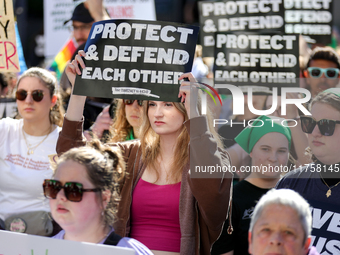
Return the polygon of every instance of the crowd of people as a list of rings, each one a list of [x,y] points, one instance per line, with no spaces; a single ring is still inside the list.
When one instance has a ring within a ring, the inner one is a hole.
[[[127,99],[102,100],[73,94],[75,79],[86,66],[84,60],[86,54],[83,49],[93,22],[109,18],[101,5],[95,5],[93,1],[87,1],[76,6],[71,19],[74,37],[81,46],[69,62],[60,81],[51,72],[39,67],[31,67],[20,76],[0,72],[0,98],[16,98],[17,115],[0,119],[0,230],[12,231],[61,239],[131,248],[138,254],[175,255],[289,254],[293,255],[340,254],[339,208],[340,204],[340,95],[339,81],[340,57],[331,47],[316,47],[311,50],[301,69],[302,86],[310,91],[312,100],[304,105],[312,115],[305,115],[294,105],[287,105],[286,114],[282,114],[280,102],[271,116],[256,116],[250,110],[246,99],[244,115],[231,116],[232,108],[228,97],[217,111],[222,119],[231,119],[238,123],[252,121],[251,127],[224,125],[213,127],[214,116],[209,107],[205,116],[201,112],[201,91],[196,78],[210,78],[212,74],[207,66],[195,66],[192,72],[181,74],[178,94],[179,102]],[[272,109],[273,98],[270,94],[253,96],[253,106],[260,110]],[[202,172],[199,179],[192,176],[195,167],[221,166],[229,171]],[[289,99],[300,98],[299,94],[289,93]],[[94,102],[101,105],[95,109],[91,108]],[[196,64],[205,65],[200,57]]]

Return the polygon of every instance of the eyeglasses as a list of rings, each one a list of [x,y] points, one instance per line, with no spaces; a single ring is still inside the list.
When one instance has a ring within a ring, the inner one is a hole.
[[[326,78],[333,79],[337,78],[339,73],[339,69],[337,68],[326,68],[312,67],[307,68],[307,69],[311,77],[316,78],[318,78],[322,76],[324,73]]]
[[[314,118],[305,116],[300,116],[302,131],[306,133],[312,133],[317,123],[321,134],[325,136],[332,136],[334,132],[336,124],[340,124],[340,121],[326,119],[322,119],[318,121],[317,122]]]
[[[137,101],[137,103],[140,107],[141,106],[143,105],[143,100],[138,100],[124,99],[123,101],[125,105],[131,105],[135,102],[133,101]]]
[[[34,101],[39,102],[43,99],[44,95],[44,92],[41,90],[33,90],[31,93],[31,95]],[[22,101],[24,101],[29,93],[25,90],[18,90],[16,93],[16,99]]]
[[[69,27],[69,31],[71,32],[76,31],[74,32],[79,31],[83,31],[90,30],[92,26],[92,22],[91,24],[77,26],[71,25],[73,26]]]
[[[79,202],[81,201],[83,196],[83,192],[97,192],[102,190],[98,188],[92,189],[83,189],[83,185],[81,183],[73,182],[67,182],[63,187],[60,181],[48,179],[45,179],[43,184],[44,196],[47,198],[52,199],[56,199],[57,195],[61,189],[64,189],[65,196],[69,201],[74,202]]]

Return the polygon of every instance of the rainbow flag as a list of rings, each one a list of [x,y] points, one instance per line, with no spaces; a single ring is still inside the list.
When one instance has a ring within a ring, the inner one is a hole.
[[[49,70],[56,72],[56,74],[59,81],[60,79],[62,74],[68,62],[69,61],[76,50],[78,46],[76,42],[75,42],[73,38],[70,38],[59,52],[54,59],[54,60],[49,68]]]

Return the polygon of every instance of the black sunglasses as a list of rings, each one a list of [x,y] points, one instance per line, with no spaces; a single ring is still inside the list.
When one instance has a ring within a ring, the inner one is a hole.
[[[326,119],[322,119],[318,121],[317,122],[314,118],[305,116],[300,116],[302,131],[306,133],[312,133],[316,125],[318,125],[319,129],[321,134],[325,136],[332,136],[334,132],[336,124],[340,124],[340,121]]]
[[[133,101],[137,101],[137,103],[140,107],[141,106],[143,105],[143,100],[138,100],[124,99],[123,101],[125,105],[131,105],[135,102]]]
[[[74,202],[79,202],[81,201],[83,196],[83,192],[97,192],[102,190],[100,188],[90,189],[83,189],[83,185],[81,183],[73,182],[68,182],[63,186],[60,181],[48,179],[45,179],[43,184],[44,196],[47,198],[52,199],[56,199],[57,195],[61,189],[64,189],[65,196],[69,201]]]
[[[44,95],[44,92],[41,90],[33,90],[31,93],[31,95],[34,101],[39,102],[43,99]],[[21,101],[25,100],[28,94],[29,93],[25,90],[20,90],[16,91],[16,99]]]

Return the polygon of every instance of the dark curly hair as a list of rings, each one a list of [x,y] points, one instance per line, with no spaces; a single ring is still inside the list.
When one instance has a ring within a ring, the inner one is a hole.
[[[109,202],[104,210],[104,221],[106,225],[111,225],[115,222],[120,198],[120,183],[125,174],[125,163],[119,149],[101,144],[99,140],[94,139],[86,146],[71,149],[62,155],[57,162],[57,163],[53,168],[55,174],[60,164],[66,161],[71,160],[85,166],[89,180],[95,187],[101,189],[102,191],[109,190],[111,194],[111,197]]]

